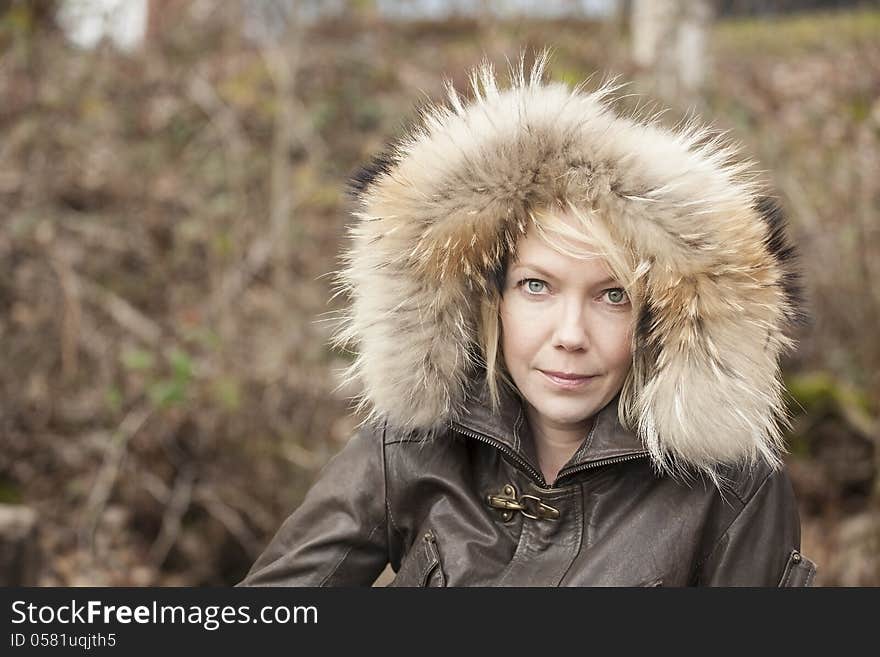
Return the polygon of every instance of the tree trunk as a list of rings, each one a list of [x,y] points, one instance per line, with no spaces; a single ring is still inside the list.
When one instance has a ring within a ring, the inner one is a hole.
[[[0,586],[6,587],[17,586],[33,586],[37,584],[37,576],[39,565],[39,550],[37,530],[37,516],[33,510],[25,506],[0,504]]]
[[[708,36],[713,13],[711,0],[632,0],[632,55],[634,60],[651,78],[651,86],[663,97],[691,103],[696,101],[705,81],[707,72]]]

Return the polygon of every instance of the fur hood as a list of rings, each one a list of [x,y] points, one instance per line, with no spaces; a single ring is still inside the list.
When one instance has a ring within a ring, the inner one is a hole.
[[[355,347],[357,357],[344,374],[362,387],[359,410],[368,409],[370,421],[385,420],[401,431],[440,431],[461,413],[468,385],[480,368],[477,340],[481,299],[518,236],[525,233],[530,208],[563,200],[601,217],[614,237],[637,253],[645,296],[634,339],[634,428],[659,470],[678,471],[687,466],[712,474],[719,464],[766,462],[778,468],[787,421],[778,357],[794,343],[784,332],[802,318],[793,249],[787,242],[783,217],[775,204],[762,195],[750,163],[735,161],[736,148],[695,123],[670,131],[654,121],[617,115],[612,107],[611,85],[592,92],[543,81],[547,54],[539,56],[527,80],[522,61],[506,89],[497,84],[491,65],[485,64],[472,72],[473,99],[465,99],[447,82],[448,104],[423,106],[417,124],[353,179],[356,222],[349,227],[351,242],[335,281],[352,302],[335,337],[336,344]]]

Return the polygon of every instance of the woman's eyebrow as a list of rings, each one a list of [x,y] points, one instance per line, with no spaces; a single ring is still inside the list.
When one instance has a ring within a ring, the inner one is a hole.
[[[541,275],[551,279],[556,279],[555,275],[547,271],[541,267],[531,263],[525,262],[519,262],[514,265],[514,269],[521,268],[527,268],[535,271]],[[618,281],[615,277],[611,276],[596,282],[592,283],[593,287],[599,286],[611,283],[617,283]]]
[[[539,266],[531,263],[525,262],[519,262],[515,264],[515,268],[521,268],[530,269],[548,278],[556,278],[555,275],[546,270]]]

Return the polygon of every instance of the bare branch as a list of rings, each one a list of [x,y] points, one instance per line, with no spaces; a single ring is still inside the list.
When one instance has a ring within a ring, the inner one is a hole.
[[[189,507],[192,499],[195,477],[195,470],[190,467],[184,467],[178,475],[168,500],[160,530],[150,549],[149,558],[154,567],[158,569],[162,566],[170,550],[176,542],[179,535],[182,519]]]
[[[196,488],[195,499],[233,535],[245,550],[252,555],[258,554],[263,546],[243,520],[238,512],[229,506],[209,487],[202,485]]]
[[[105,312],[121,326],[147,344],[157,344],[162,336],[162,330],[160,326],[133,306],[126,300],[107,289],[87,279],[78,277],[71,270],[71,274],[86,298],[102,308]]]
[[[104,460],[85,505],[78,531],[80,546],[94,555],[94,536],[102,514],[111,495],[126,455],[128,443],[140,432],[154,412],[150,406],[144,404],[131,410],[122,421],[117,429],[110,437],[106,445]]]

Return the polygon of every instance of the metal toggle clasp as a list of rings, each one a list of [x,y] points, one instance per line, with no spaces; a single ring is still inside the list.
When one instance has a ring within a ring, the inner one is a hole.
[[[526,517],[533,519],[544,519],[555,520],[560,517],[560,512],[555,508],[544,503],[536,496],[528,494],[518,495],[515,487],[510,483],[503,487],[501,494],[487,496],[487,502],[490,507],[501,510],[501,516],[505,522],[511,520],[515,511],[519,511]]]

